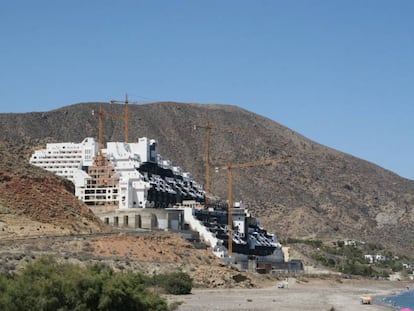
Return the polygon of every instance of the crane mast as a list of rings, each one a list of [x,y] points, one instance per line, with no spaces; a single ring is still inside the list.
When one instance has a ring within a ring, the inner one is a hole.
[[[124,120],[124,127],[125,143],[128,143],[128,120],[129,116],[128,107],[128,95],[126,94],[125,100],[124,105],[125,103],[125,107],[124,116],[116,115],[111,114],[104,111],[102,103],[101,105],[100,103],[99,108],[97,113],[98,117],[98,162],[102,162],[103,157],[102,153],[103,143],[103,119],[104,117],[109,118],[123,118]],[[110,103],[120,103],[119,101],[111,100]],[[95,111],[92,111],[93,116],[95,113]]]
[[[233,223],[232,211],[233,203],[233,186],[232,188],[233,180],[232,167],[232,163],[230,160],[228,163],[228,167],[227,171],[228,175],[228,254],[230,258],[232,256],[233,242],[232,244],[233,236],[233,229],[232,231]]]
[[[124,105],[124,117],[123,115],[124,123],[124,137],[125,143],[128,143],[129,137],[128,138],[129,124],[129,119],[128,100],[128,96],[126,93],[125,97],[125,101],[111,100],[110,103],[123,103]],[[119,116],[111,116],[113,117],[117,117],[122,118]]]
[[[98,114],[98,151],[97,162],[100,164],[102,164],[103,157],[102,153],[103,143],[103,118],[105,115],[105,113],[103,109],[102,104],[100,104],[99,107],[97,114]],[[95,113],[94,109],[92,112],[93,116]]]
[[[210,194],[210,155],[209,151],[210,147],[211,127],[211,126],[208,125],[205,129],[206,129],[205,148],[205,175],[206,183],[205,188],[206,196],[205,200],[207,203],[207,194]]]
[[[104,113],[103,109],[102,104],[100,104],[98,114],[98,139],[99,157],[102,157],[102,153],[101,152],[103,145],[103,119]]]
[[[228,256],[231,257],[233,252],[232,249],[233,249],[232,245],[233,237],[233,221],[232,217],[233,201],[233,169],[245,168],[265,165],[281,163],[289,161],[286,159],[269,159],[265,160],[252,162],[238,163],[234,164],[230,161],[228,161],[228,165],[217,167],[217,169],[227,169],[228,178],[228,182],[227,186],[228,190]]]
[[[125,113],[124,117],[125,129],[125,143],[128,143],[128,96],[126,93],[125,102]]]
[[[211,176],[210,169],[211,165],[210,160],[210,151],[211,131],[212,129],[217,130],[224,132],[246,132],[246,131],[238,127],[228,127],[216,126],[212,125],[208,122],[207,125],[194,125],[194,129],[200,128],[205,129],[206,134],[205,139],[205,190],[206,196],[205,201],[205,205],[207,205],[208,199],[207,200],[207,195],[211,194]]]

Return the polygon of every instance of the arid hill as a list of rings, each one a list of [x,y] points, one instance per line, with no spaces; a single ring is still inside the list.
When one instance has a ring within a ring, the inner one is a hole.
[[[73,196],[74,188],[72,183],[43,170],[28,164],[26,158],[21,155],[26,153],[24,147],[18,147],[0,141],[0,237],[41,235],[48,234],[58,235],[63,234],[94,233],[103,231],[104,226],[85,205]]]
[[[166,102],[150,104],[129,106],[129,136],[131,141],[144,136],[158,140],[160,146],[159,150],[164,159],[169,159],[191,173],[196,180],[204,183],[204,165],[205,131],[201,128],[195,129],[193,124],[240,128],[244,131],[227,132],[213,129],[211,136],[211,160],[213,167],[226,164],[229,160],[238,163],[290,157],[287,163],[234,170],[234,199],[243,201],[254,215],[260,218],[266,228],[282,237],[318,238],[328,240],[350,238],[380,243],[400,252],[414,255],[414,246],[411,241],[414,237],[414,183],[376,165],[318,144],[271,120],[234,106],[189,104]],[[98,124],[97,115],[90,112],[98,109],[100,103],[84,103],[70,106],[48,112],[37,112],[21,114],[0,114],[0,140],[11,142],[25,147],[25,161],[28,161],[28,148],[43,146],[47,142],[79,141],[88,136],[97,137]],[[104,141],[124,141],[122,117],[104,119]],[[227,177],[225,169],[217,172],[212,169],[212,193],[224,199],[227,197]],[[109,114],[123,116],[123,105],[104,105],[104,110]]]

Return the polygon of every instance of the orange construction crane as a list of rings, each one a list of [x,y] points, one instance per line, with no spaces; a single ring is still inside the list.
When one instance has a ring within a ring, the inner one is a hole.
[[[126,93],[125,100],[124,102],[123,102],[115,100],[111,100],[110,103],[124,103],[125,105],[124,121],[125,129],[125,143],[128,143],[128,126],[129,122],[128,111],[128,96]]]
[[[121,117],[122,116],[113,115],[104,111],[103,109],[103,105],[101,103],[97,112],[98,118],[98,161],[102,163],[103,155],[102,157],[103,139],[103,119],[104,117],[111,118],[121,118]],[[126,94],[125,105],[125,115],[123,116],[125,124],[125,141],[127,144],[128,140],[128,98]],[[109,102],[112,103],[117,103],[117,101],[113,101],[113,100]],[[92,115],[94,115],[96,111],[92,110]]]
[[[106,116],[106,112],[104,112],[102,105],[101,103],[97,112],[98,118],[98,153],[97,162],[101,163],[103,158],[102,154],[103,140],[103,117]],[[95,110],[92,110],[92,115],[95,115]]]
[[[232,214],[233,202],[233,169],[244,168],[266,165],[281,163],[289,161],[286,159],[270,159],[266,160],[251,162],[233,164],[230,160],[227,165],[223,166],[216,167],[216,170],[223,169],[227,169],[228,175],[228,254],[230,258],[232,256],[232,252],[233,228],[232,230],[233,224]]]
[[[206,124],[208,125],[194,125],[194,129],[200,128],[205,129],[206,133],[205,142],[205,190],[206,194],[205,203],[207,206],[207,195],[210,194],[211,189],[210,166],[211,166],[210,159],[210,145],[211,131],[212,129],[221,131],[226,132],[246,132],[249,130],[243,130],[242,128],[238,127],[229,127],[215,126],[208,123]]]

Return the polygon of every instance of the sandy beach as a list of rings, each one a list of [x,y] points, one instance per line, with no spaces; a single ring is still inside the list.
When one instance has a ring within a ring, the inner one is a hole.
[[[359,280],[326,280],[314,279],[298,282],[294,279],[289,279],[289,284],[288,288],[278,288],[277,284],[265,288],[255,289],[217,289],[213,290],[209,289],[193,289],[192,294],[183,296],[168,296],[169,301],[179,301],[183,304],[177,309],[181,311],[214,310],[251,310],[264,311],[277,310],[281,311],[286,310],[301,310],[316,311],[333,310],[338,311],[367,310],[389,310],[391,309],[375,303],[371,305],[361,305],[361,297],[367,295],[374,297],[376,296],[378,301],[381,300],[379,296],[392,295],[413,284],[402,282]]]

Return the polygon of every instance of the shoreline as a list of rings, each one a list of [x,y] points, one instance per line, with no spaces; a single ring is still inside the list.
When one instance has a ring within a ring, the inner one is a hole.
[[[381,295],[373,296],[373,305],[375,305],[382,306],[386,308],[386,310],[395,310],[397,309],[393,307],[388,304],[384,303],[383,301],[386,297],[393,296],[393,293],[388,294],[390,295]]]
[[[390,310],[398,310],[402,307],[393,306],[388,303],[384,302],[384,299],[387,298],[392,297],[396,297],[401,295],[409,291],[412,293],[414,292],[412,289],[406,288],[391,293],[387,295],[381,295],[373,297],[373,302],[374,300],[375,304],[381,305],[389,308],[387,309]]]
[[[369,310],[396,310],[390,306],[381,302],[383,298],[403,291],[410,282],[394,281],[359,280],[332,280],[316,279],[298,280],[290,278],[288,288],[281,289],[277,287],[278,282],[268,287],[263,288],[241,289],[193,289],[192,294],[181,296],[176,296],[166,295],[169,302],[177,301],[183,303],[176,309],[180,311],[223,310],[267,311],[274,310],[285,311],[306,306],[305,310],[312,311],[324,311],[335,310],[347,311],[360,310],[361,306],[361,297],[368,295],[373,298],[373,304],[369,305]]]

